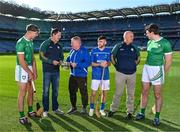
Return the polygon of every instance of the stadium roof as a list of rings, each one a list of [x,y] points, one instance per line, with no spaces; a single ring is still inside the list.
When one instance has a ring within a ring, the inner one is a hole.
[[[37,9],[32,9],[28,7],[24,6],[25,7],[13,3],[2,1],[0,1],[0,13],[3,14],[9,14],[16,17],[20,16],[28,18],[35,18],[48,20],[63,21],[69,21],[84,20],[88,20],[97,19],[95,20],[102,19],[120,18],[124,18],[134,16],[138,16],[136,17],[147,15],[169,14],[173,14],[180,13],[180,3],[166,4],[157,5],[151,6],[144,6],[133,8],[132,8],[112,9],[99,11],[84,12],[74,13],[56,13],[52,11],[42,11],[36,8]]]

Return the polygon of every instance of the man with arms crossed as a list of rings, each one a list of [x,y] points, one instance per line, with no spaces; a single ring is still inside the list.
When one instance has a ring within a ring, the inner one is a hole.
[[[94,104],[96,97],[96,93],[99,87],[101,88],[101,104],[100,113],[103,117],[104,116],[107,114],[104,112],[106,99],[107,90],[111,89],[110,88],[109,74],[109,70],[108,66],[110,66],[111,51],[110,49],[105,47],[106,43],[106,37],[102,36],[101,35],[98,39],[98,46],[97,48],[93,48],[91,52],[91,56],[92,72],[92,82],[91,86],[92,90],[90,100],[90,107],[89,116],[93,116],[94,108]]]
[[[155,100],[156,111],[154,120],[153,124],[157,127],[160,123],[160,121],[159,117],[162,105],[162,100],[163,102],[162,95],[162,85],[164,84],[164,80],[165,74],[166,73],[169,71],[172,61],[172,51],[170,42],[164,38],[159,35],[159,28],[158,26],[154,24],[149,24],[151,25],[146,26],[145,30],[146,32],[146,36],[147,36],[149,40],[147,44],[147,50],[148,54],[147,58],[146,63],[144,66],[142,76],[142,88],[141,99],[141,103],[140,107],[141,107],[140,113],[137,114],[136,117],[137,120],[141,120],[145,118],[145,111],[147,104],[148,100],[148,96],[151,84],[152,86],[153,84]]]
[[[36,25],[30,24],[26,26],[26,32],[24,36],[17,41],[16,46],[17,59],[16,63],[15,80],[17,81],[19,89],[18,102],[18,108],[20,116],[19,121],[20,123],[24,125],[29,123],[27,117],[25,117],[24,110],[24,102],[27,91],[28,93],[27,99],[28,109],[28,116],[31,117],[35,117],[37,113],[33,112],[33,89],[31,83],[32,80],[36,80],[37,78],[36,61],[35,61],[33,45],[33,39],[38,36],[39,32],[39,28]]]

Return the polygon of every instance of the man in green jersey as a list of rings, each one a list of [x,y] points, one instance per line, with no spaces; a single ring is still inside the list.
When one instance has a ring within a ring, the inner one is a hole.
[[[165,74],[166,73],[169,71],[172,61],[172,51],[170,42],[166,39],[160,36],[159,33],[159,28],[158,26],[154,24],[149,24],[151,25],[146,26],[145,31],[146,29],[146,36],[147,36],[149,40],[147,44],[147,51],[148,53],[146,63],[144,66],[142,76],[142,85],[141,102],[141,106],[140,104],[141,109],[140,114],[139,112],[136,116],[137,121],[145,118],[145,110],[148,100],[148,96],[151,84],[154,88],[155,103],[155,107],[156,111],[154,120],[153,124],[157,127],[160,123],[159,117],[162,105],[163,100],[162,97],[162,85],[164,84],[164,80]]]
[[[22,124],[27,124],[28,122],[27,117],[25,117],[24,110],[24,101],[27,91],[28,93],[27,99],[28,109],[28,116],[31,117],[35,117],[35,112],[33,112],[33,89],[31,83],[32,80],[36,80],[37,76],[36,64],[34,54],[33,43],[33,39],[38,36],[39,30],[39,29],[36,25],[30,24],[31,25],[27,25],[25,35],[17,41],[16,46],[17,59],[15,73],[15,79],[17,82],[19,88],[18,103],[18,108],[20,116],[19,121]]]

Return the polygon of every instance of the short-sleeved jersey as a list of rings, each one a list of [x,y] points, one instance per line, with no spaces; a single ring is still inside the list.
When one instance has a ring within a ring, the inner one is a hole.
[[[164,56],[167,54],[171,54],[172,52],[171,44],[170,43],[167,39],[163,38],[162,37],[159,41],[149,40],[147,46],[147,50],[148,54],[147,57],[146,64],[153,66],[160,66],[164,64]]]
[[[16,52],[17,56],[19,54],[24,54],[24,59],[28,65],[32,65],[33,59],[34,50],[33,46],[33,42],[24,38],[25,37],[23,37],[19,39],[16,44]],[[20,65],[19,62],[18,56],[17,58],[17,62],[16,60],[17,65]]]
[[[111,50],[109,48],[105,48],[102,50],[101,50],[98,48],[94,48],[93,50],[92,48],[91,55],[91,62],[98,63],[102,63],[100,62],[105,61],[110,62],[111,54]],[[103,68],[99,66],[98,67],[92,66],[92,79],[97,80],[101,80],[102,78]],[[109,69],[110,68],[106,67],[104,73],[104,75],[103,80],[109,80]]]

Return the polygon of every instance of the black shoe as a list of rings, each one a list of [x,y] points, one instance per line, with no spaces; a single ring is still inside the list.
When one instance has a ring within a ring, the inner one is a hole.
[[[138,113],[135,118],[137,120],[141,120],[145,119],[145,115],[141,113]]]
[[[68,114],[72,114],[76,112],[77,110],[78,109],[73,107],[69,109],[67,113]]]
[[[21,117],[20,119],[19,117],[19,122],[23,125],[31,125],[31,123],[29,122],[27,117]]]
[[[80,113],[83,114],[87,114],[87,112],[86,108],[82,108]]]
[[[158,118],[154,118],[153,125],[157,127],[158,126],[160,125],[160,119]]]
[[[37,117],[36,112],[28,112],[28,117],[31,118]]]
[[[108,111],[107,115],[108,117],[112,117],[113,116],[115,112],[109,111]]]
[[[130,120],[133,119],[133,115],[131,113],[127,113],[127,116],[125,118],[126,120]]]

